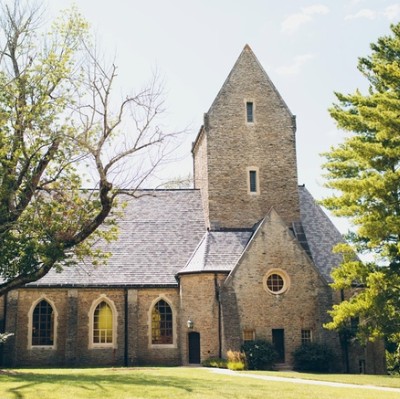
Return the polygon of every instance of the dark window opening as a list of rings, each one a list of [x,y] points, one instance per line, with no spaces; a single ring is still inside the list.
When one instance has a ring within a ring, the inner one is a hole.
[[[267,279],[267,286],[270,291],[275,292],[279,292],[283,290],[284,286],[284,281],[282,277],[278,274],[271,274]]]
[[[247,122],[249,123],[253,123],[254,121],[254,112],[253,102],[246,102],[246,106]]]
[[[53,339],[54,319],[53,310],[50,304],[46,300],[42,300],[42,301],[38,303],[33,312],[32,327],[32,346],[46,346],[53,345]]]
[[[306,344],[311,343],[312,341],[312,337],[311,330],[307,329],[302,329],[301,332],[301,341],[303,345]]]
[[[250,170],[249,172],[249,176],[250,192],[254,192],[253,193],[257,192],[257,172],[254,170]]]

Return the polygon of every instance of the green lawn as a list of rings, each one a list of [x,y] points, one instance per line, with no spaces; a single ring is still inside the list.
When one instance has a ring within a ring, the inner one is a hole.
[[[276,372],[254,371],[243,371],[243,373],[249,373],[259,375],[266,375],[290,378],[298,378],[323,381],[344,383],[362,385],[372,385],[386,387],[400,388],[400,376],[376,375],[363,375],[341,374],[326,374],[291,372]]]
[[[400,394],[395,392],[374,391],[363,388],[337,388],[321,386],[314,386],[284,382],[274,382],[258,380],[246,377],[228,376],[221,375],[204,368],[180,368],[84,369],[38,369],[10,370],[0,373],[0,399],[78,399],[82,398],[133,399],[161,399],[165,398],[180,399],[188,398],[193,399],[227,398],[232,399],[270,399],[274,398],[287,399],[377,399],[398,399]],[[383,385],[400,387],[400,378],[394,377],[384,377],[350,376],[351,383]],[[324,376],[320,378],[340,381],[349,376]],[[269,373],[263,372],[264,375],[289,376],[289,373]],[[295,373],[297,377],[302,375]]]

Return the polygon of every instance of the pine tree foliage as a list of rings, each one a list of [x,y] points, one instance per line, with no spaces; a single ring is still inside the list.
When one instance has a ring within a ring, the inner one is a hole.
[[[333,329],[347,328],[351,318],[360,317],[359,336],[365,339],[372,339],[383,336],[396,340],[400,335],[400,24],[391,26],[391,34],[378,39],[376,43],[371,44],[371,54],[367,57],[359,59],[358,69],[369,82],[369,91],[363,94],[358,90],[351,94],[334,93],[339,101],[329,110],[338,127],[349,133],[343,142],[324,155],[327,161],[324,165],[327,181],[326,186],[334,190],[335,194],[323,201],[323,205],[336,215],[346,217],[354,224],[355,232],[348,236],[350,245],[341,245],[336,249],[344,255],[344,263],[333,272],[335,289],[352,290],[352,295],[331,310],[332,320],[326,327]],[[354,254],[354,248],[357,252],[369,255],[370,262],[361,262]]]

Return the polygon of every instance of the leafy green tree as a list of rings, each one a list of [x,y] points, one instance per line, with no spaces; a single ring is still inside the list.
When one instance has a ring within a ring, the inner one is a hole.
[[[340,304],[335,306],[331,313],[333,321],[326,325],[331,329],[348,329],[351,318],[359,318],[358,337],[365,339],[373,339],[377,337],[385,337],[398,342],[400,337],[400,24],[391,26],[391,34],[378,39],[376,43],[371,44],[372,53],[367,57],[359,59],[358,68],[369,82],[369,91],[363,95],[359,90],[349,95],[335,93],[338,101],[329,111],[339,128],[351,133],[342,142],[325,154],[327,161],[324,166],[327,172],[327,181],[326,186],[334,190],[334,195],[324,200],[322,204],[336,215],[350,218],[356,231],[348,236],[349,245],[341,245],[336,249],[344,254],[344,263],[333,272],[334,288],[341,290],[354,290]],[[354,255],[354,251],[368,255],[369,262],[362,262]]]
[[[43,27],[42,9],[17,0],[10,6],[0,1],[0,286],[0,295],[42,277],[54,267],[59,268],[70,265],[90,255],[94,263],[108,256],[93,245],[98,239],[113,240],[117,233],[114,221],[117,196],[123,192],[134,196],[136,189],[164,159],[174,142],[175,134],[165,132],[156,124],[163,105],[156,79],[139,93],[115,100],[113,86],[118,73],[115,65],[105,66],[98,55],[95,44],[91,43],[88,24],[75,8],[67,11],[45,31]],[[84,185],[94,187],[89,190],[81,190]]]

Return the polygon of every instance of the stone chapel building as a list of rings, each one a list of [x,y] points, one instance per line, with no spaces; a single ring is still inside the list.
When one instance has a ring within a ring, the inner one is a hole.
[[[14,334],[1,349],[0,360],[6,366],[85,366],[178,365],[197,364],[210,357],[224,357],[229,349],[238,350],[244,341],[264,338],[273,342],[279,354],[279,362],[287,368],[292,365],[292,352],[303,343],[313,341],[323,343],[333,348],[338,356],[338,369],[342,371],[377,373],[384,372],[384,356],[380,345],[368,345],[363,348],[341,341],[338,334],[324,329],[322,325],[330,319],[326,311],[340,298],[329,286],[331,269],[341,262],[340,256],[332,253],[332,247],[343,238],[304,186],[298,186],[295,142],[296,120],[250,48],[246,45],[210,108],[192,148],[194,167],[194,189],[178,190],[144,190],[138,199],[127,198],[127,206],[119,222],[120,238],[105,247],[113,254],[107,265],[96,267],[88,263],[65,269],[60,273],[53,271],[40,280],[0,297],[0,329]]]

